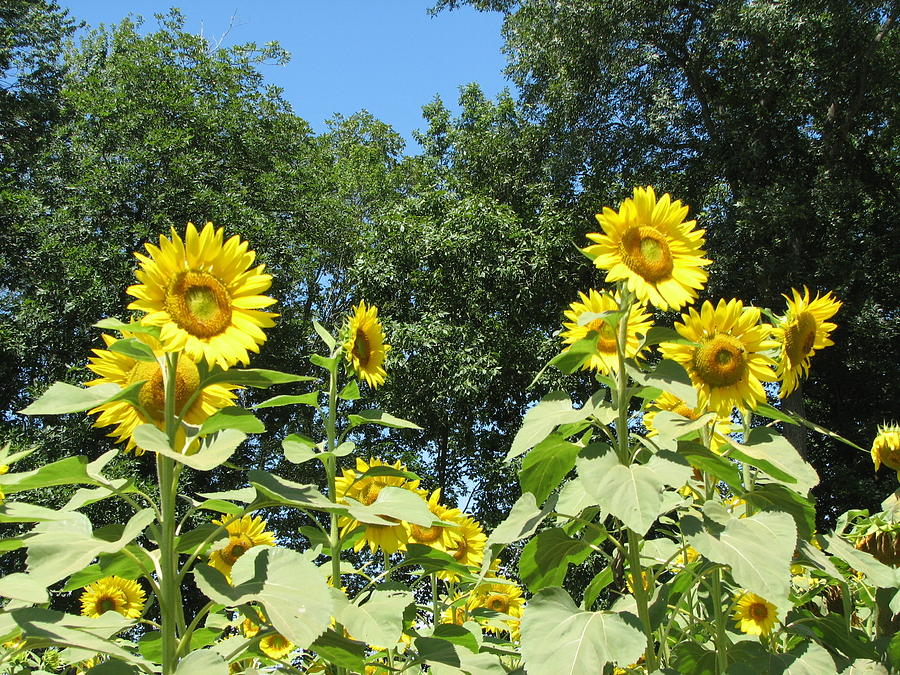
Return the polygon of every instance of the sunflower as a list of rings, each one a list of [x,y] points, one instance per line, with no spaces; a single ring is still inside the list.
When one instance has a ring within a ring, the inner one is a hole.
[[[512,634],[517,632],[519,623],[524,611],[525,601],[521,588],[512,581],[499,577],[489,579],[474,589],[470,596],[467,606],[469,612],[479,609],[487,609],[507,617],[503,619]],[[501,632],[500,627],[491,622],[484,622],[484,628],[490,632]]]
[[[654,421],[658,412],[663,411],[672,412],[690,420],[695,420],[702,416],[702,410],[688,406],[683,400],[667,392],[663,392],[652,402],[650,410],[644,413],[643,424],[648,430],[647,437],[652,437],[658,433],[654,426]],[[732,432],[732,423],[730,417],[722,416],[717,416],[713,426],[712,434],[710,440],[710,449],[718,454],[719,448],[727,442],[725,436]]]
[[[138,381],[146,381],[138,392],[139,408],[126,399],[105,403],[91,410],[90,414],[98,414],[94,427],[115,426],[109,436],[115,438],[117,443],[126,442],[125,452],[134,450],[136,455],[144,452],[136,446],[131,435],[140,424],[151,423],[164,431],[165,389],[162,369],[158,361],[140,361],[124,354],[106,349],[93,349],[94,356],[89,359],[88,368],[100,377],[86,383],[91,386],[112,382],[124,388]],[[200,378],[196,363],[184,355],[179,360],[176,370],[175,401],[176,414],[184,413],[183,421],[192,425],[199,425],[218,410],[233,404],[236,386],[224,383],[208,385],[199,390]],[[162,356],[162,345],[150,335],[123,331],[123,338],[136,337],[151,348],[158,357]],[[102,337],[108,348],[118,340],[104,333]]]
[[[448,552],[456,550],[456,544],[462,537],[455,527],[437,526],[425,527],[410,523],[404,523],[407,533],[408,542],[426,545],[441,551]],[[457,519],[463,515],[459,509],[444,506],[439,503],[441,491],[438,487],[429,497],[427,501],[429,508],[436,520],[441,520],[447,522],[457,522]]]
[[[754,409],[767,399],[761,382],[775,381],[776,377],[772,368],[774,361],[763,353],[777,344],[769,338],[769,327],[759,324],[760,312],[756,307],[744,307],[740,300],[720,300],[715,309],[709,301],[704,301],[700,313],[691,307],[688,314],[681,314],[682,323],[675,323],[675,328],[680,335],[695,344],[661,343],[660,349],[664,357],[674,360],[684,366],[698,392],[698,410],[710,410],[727,417],[735,405],[741,410]]]
[[[98,618],[107,611],[115,611],[130,619],[140,618],[145,602],[145,592],[137,582],[116,576],[109,576],[87,585],[80,599],[82,604],[82,615],[93,618]]]
[[[777,621],[777,611],[775,606],[763,598],[753,593],[745,592],[737,599],[734,613],[732,618],[743,633],[754,635],[768,635]]]
[[[702,268],[710,263],[702,249],[704,230],[695,230],[696,220],[684,221],[689,209],[678,200],[672,202],[668,193],[658,200],[652,187],[643,188],[635,187],[633,197],[623,201],[618,212],[606,207],[596,217],[602,228],[603,233],[590,233],[586,236],[596,244],[584,248],[583,252],[592,259],[597,268],[609,270],[604,281],[611,282],[624,281],[644,305],[650,303],[662,310],[678,309],[692,302],[707,281],[707,272]]]
[[[800,379],[807,375],[812,355],[817,351],[833,344],[829,334],[836,328],[836,324],[827,321],[838,311],[842,303],[832,297],[830,292],[823,296],[817,293],[815,298],[811,301],[808,288],[804,287],[802,295],[797,289],[792,289],[792,297],[784,296],[787,302],[787,313],[773,326],[773,336],[780,345],[780,352],[777,361],[777,377],[782,382],[779,394],[780,399],[786,396],[797,388]]]
[[[160,235],[160,245],[145,244],[150,257],[135,252],[140,264],[135,276],[141,283],[128,287],[127,293],[137,298],[127,307],[148,313],[142,320],[145,325],[158,326],[165,351],[184,351],[194,361],[206,360],[209,365],[217,364],[225,369],[238,362],[249,364],[248,350],[257,353],[266,336],[262,329],[274,326],[273,318],[279,315],[259,310],[273,304],[276,300],[259,294],[271,286],[271,276],[263,273],[264,265],[251,268],[256,256],[237,235],[224,242],[224,230],[207,223],[199,235],[193,223],[188,223],[184,242],[172,227],[170,240]]]
[[[580,300],[570,304],[570,309],[565,311],[563,315],[570,321],[562,323],[565,329],[561,334],[564,344],[573,344],[587,337],[590,332],[596,332],[596,350],[581,368],[595,370],[605,374],[618,369],[618,362],[616,346],[616,330],[601,318],[596,318],[580,326],[579,319],[585,313],[600,313],[619,310],[619,296],[590,289],[588,295],[579,292]],[[634,305],[628,315],[625,358],[639,358],[642,351],[638,334],[646,335],[652,325],[652,320],[642,307]]]
[[[871,454],[876,471],[878,471],[882,463],[896,471],[900,480],[900,425],[894,423],[879,426],[877,435],[873,443],[871,450]]]
[[[361,301],[350,317],[346,333],[347,336],[343,346],[347,360],[355,373],[372,387],[375,388],[384,383],[386,375],[384,364],[387,352],[392,348],[384,342],[384,333],[378,315],[378,309],[375,305],[366,306],[365,302]]]
[[[279,633],[269,633],[262,638],[259,643],[259,647],[262,652],[271,658],[278,660],[282,659],[293,651],[295,646],[292,642]],[[241,631],[245,637],[251,638],[255,636],[259,633],[260,625],[249,618],[244,618],[240,625]],[[264,613],[259,608],[255,608],[261,622],[266,622],[267,620]]]
[[[480,524],[476,520],[461,512],[460,515],[447,519],[456,524],[459,537],[447,551],[458,562],[468,567],[480,567],[484,557],[485,546],[487,538]],[[436,576],[451,582],[459,581],[459,576],[455,573],[446,571],[439,571]]]
[[[266,530],[266,521],[261,518],[247,514],[240,518],[230,519],[226,515],[220,520],[213,520],[212,524],[224,526],[229,536],[229,541],[223,548],[217,549],[210,554],[209,565],[218,570],[230,580],[230,573],[233,565],[249,548],[259,545],[274,546],[276,543],[274,533]]]

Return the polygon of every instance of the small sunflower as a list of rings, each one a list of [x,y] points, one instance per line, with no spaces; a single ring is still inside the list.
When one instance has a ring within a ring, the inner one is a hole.
[[[115,611],[130,619],[140,618],[145,602],[145,592],[137,582],[116,576],[109,576],[87,585],[80,598],[82,606],[82,615],[92,618],[98,618],[108,611]]]
[[[811,300],[808,288],[804,287],[802,295],[797,289],[792,289],[792,297],[784,296],[787,302],[787,313],[773,326],[773,336],[780,345],[780,353],[777,362],[777,375],[782,384],[779,393],[781,399],[796,389],[801,378],[807,375],[812,355],[817,351],[833,344],[829,334],[836,328],[836,324],[827,321],[838,311],[842,303],[832,297],[830,292],[823,296],[817,293],[815,298]]]
[[[103,404],[91,410],[90,414],[98,414],[94,427],[115,426],[109,436],[115,438],[118,443],[126,443],[125,452],[134,450],[136,455],[144,452],[136,446],[131,435],[140,424],[151,423],[164,430],[165,388],[162,369],[157,361],[150,362],[137,360],[124,354],[106,349],[93,349],[94,356],[89,359],[88,368],[100,377],[86,383],[91,386],[112,382],[123,388],[142,380],[146,381],[137,395],[141,405],[137,407],[129,401],[121,400]],[[236,386],[224,383],[207,385],[198,392],[200,377],[196,363],[183,354],[176,367],[175,404],[176,415],[184,412],[184,422],[193,425],[199,425],[218,410],[234,404]],[[123,332],[125,338],[136,337],[150,347],[158,357],[163,355],[162,346],[156,339],[148,335]],[[102,337],[107,347],[116,342],[116,338],[103,333]]]
[[[774,361],[764,353],[776,345],[769,337],[769,327],[759,324],[760,312],[756,307],[744,307],[740,300],[727,301],[721,299],[715,309],[709,301],[705,301],[699,313],[693,308],[681,316],[682,323],[675,323],[675,328],[680,335],[695,344],[661,343],[660,349],[664,357],[680,363],[687,371],[698,394],[698,409],[712,411],[727,417],[735,406],[742,410],[755,409],[758,404],[766,401],[766,394],[761,382],[775,381]]]
[[[582,249],[598,268],[608,270],[605,282],[625,281],[629,289],[645,304],[649,303],[663,310],[678,309],[692,302],[707,281],[707,272],[702,268],[710,263],[703,250],[705,230],[695,230],[696,220],[684,221],[689,209],[678,200],[672,202],[667,192],[658,201],[652,187],[635,187],[633,197],[623,201],[618,212],[606,207],[596,217],[603,231],[586,235],[595,244]]]
[[[292,642],[279,633],[270,633],[262,638],[259,643],[259,647],[261,651],[272,659],[281,660],[293,651],[295,646]],[[244,618],[240,625],[241,631],[245,637],[251,638],[255,636],[259,633],[260,628],[259,624],[248,618]],[[267,620],[263,612],[259,608],[255,608],[261,622],[266,622]]]
[[[590,289],[587,295],[579,291],[580,301],[573,302],[563,315],[570,321],[562,323],[565,329],[561,334],[564,344],[571,345],[587,337],[590,332],[596,332],[596,350],[581,368],[595,370],[605,375],[618,369],[618,364],[615,329],[601,318],[596,318],[580,326],[579,319],[585,313],[600,313],[619,310],[619,296]],[[640,305],[634,305],[630,310],[627,323],[627,335],[625,349],[625,358],[639,358],[644,350],[640,349],[640,341],[638,334],[646,335],[652,325],[652,319]]]
[[[763,598],[753,593],[745,592],[737,600],[734,614],[732,618],[743,633],[754,635],[768,635],[777,621],[777,611],[775,606]]]
[[[873,443],[871,450],[871,454],[876,471],[878,471],[882,463],[896,471],[900,480],[900,425],[894,423],[879,426],[877,435]]]
[[[266,530],[266,521],[261,518],[247,514],[239,518],[229,520],[228,516],[211,522],[216,525],[224,525],[229,537],[229,541],[223,548],[215,550],[210,554],[209,565],[218,570],[229,579],[232,567],[239,558],[251,547],[261,545],[272,546],[276,544],[274,533]]]
[[[511,581],[500,577],[488,579],[472,591],[467,606],[469,612],[481,608],[493,611],[511,618],[503,620],[511,633],[517,633],[520,620],[524,612],[525,600],[521,588]],[[491,632],[501,632],[500,628],[492,622],[483,623],[485,630]]]
[[[485,545],[487,539],[482,527],[477,521],[462,512],[461,515],[448,519],[457,524],[457,532],[459,537],[447,551],[458,562],[470,568],[477,568],[481,566],[484,556]],[[459,575],[452,572],[440,571],[436,576],[451,582],[459,581]]]
[[[652,437],[658,433],[654,426],[654,421],[658,412],[663,411],[671,412],[691,420],[695,420],[702,416],[702,410],[692,408],[679,398],[667,392],[664,392],[652,402],[650,410],[644,413],[643,424],[648,430],[647,437]],[[719,448],[727,442],[725,436],[732,432],[732,423],[730,417],[718,416],[713,425],[713,429],[710,441],[710,449],[718,454]]]
[[[384,365],[386,355],[391,347],[384,343],[384,333],[378,315],[378,308],[373,305],[367,306],[362,300],[349,318],[346,340],[343,345],[347,360],[355,373],[372,387],[375,388],[384,383],[386,376]]]
[[[426,545],[441,551],[448,552],[456,550],[456,543],[462,538],[456,527],[437,526],[425,527],[410,523],[403,523],[407,530],[407,538],[409,543],[416,543]],[[429,508],[435,519],[447,522],[456,522],[463,514],[459,509],[447,507],[440,504],[441,489],[436,489],[429,497],[427,501]]]
[[[127,308],[147,312],[142,323],[158,327],[165,351],[184,351],[194,361],[206,360],[209,365],[217,364],[224,369],[239,362],[249,364],[248,350],[256,353],[267,338],[262,329],[274,326],[273,318],[279,315],[260,310],[273,304],[276,300],[259,294],[271,287],[271,276],[263,273],[264,265],[251,268],[256,255],[237,235],[224,242],[224,230],[207,223],[199,234],[193,223],[188,223],[183,241],[172,227],[171,240],[160,235],[160,245],[145,244],[150,257],[135,252],[141,264],[135,275],[140,283],[129,287],[126,292],[136,298]]]

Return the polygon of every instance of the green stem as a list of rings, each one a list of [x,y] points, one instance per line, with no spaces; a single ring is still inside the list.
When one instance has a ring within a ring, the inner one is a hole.
[[[433,623],[434,628],[439,625],[440,617],[438,593],[437,580],[436,574],[430,574],[432,601]]]
[[[644,585],[643,569],[640,560],[640,537],[628,527],[627,529],[628,541],[629,569],[631,580],[639,616],[647,641],[645,653],[645,661],[647,668],[647,672],[654,673],[657,668],[657,659],[655,649],[655,643],[652,626],[649,614],[649,607],[647,594],[648,590]]]
[[[725,674],[727,667],[727,643],[725,619],[722,609],[721,568],[717,567],[712,576],[712,602],[714,610],[715,627],[716,631],[714,640],[716,649],[717,671],[720,675]]]
[[[216,603],[210,601],[199,611],[185,631],[178,644],[176,652],[178,655],[182,655],[190,643],[191,637],[199,622],[215,605]]]
[[[326,421],[326,454],[324,464],[328,488],[328,495],[332,502],[337,503],[336,484],[337,461],[333,453],[335,447],[336,427],[337,391],[337,367],[335,364],[329,373],[328,409]],[[340,556],[341,552],[341,538],[338,523],[338,514],[330,513],[329,543],[331,550],[331,571],[332,587],[341,590]],[[342,636],[344,632],[343,625],[336,621],[335,626],[336,633]],[[339,675],[345,671],[339,665],[335,670]],[[332,353],[330,358],[335,358],[336,354]]]
[[[755,475],[751,466],[744,462],[742,468],[744,488],[747,493],[752,492],[755,486]],[[742,439],[744,444],[748,444],[751,425],[752,423],[752,412],[748,411],[741,411],[741,415],[743,431]],[[745,498],[745,513],[748,517],[752,515],[751,504]]]

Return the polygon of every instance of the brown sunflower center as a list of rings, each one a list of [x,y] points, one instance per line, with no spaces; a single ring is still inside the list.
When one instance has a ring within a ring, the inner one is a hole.
[[[210,273],[199,271],[187,271],[179,274],[166,291],[165,308],[180,327],[195,337],[206,338],[221,334],[231,324],[232,312],[231,296],[224,284]]]
[[[747,360],[745,348],[741,342],[732,336],[720,333],[710,338],[705,339],[695,351],[692,360],[693,368],[703,383],[711,387],[725,387],[733,385],[742,379],[747,369]]]
[[[457,543],[456,548],[452,553],[453,558],[458,561],[462,561],[465,559],[468,549],[468,547],[465,539],[462,539]]]
[[[411,526],[410,537],[418,543],[428,544],[432,544],[438,540],[441,536],[443,528],[439,526],[423,527],[413,524]]]
[[[509,600],[506,595],[495,594],[488,597],[485,603],[485,607],[493,611],[500,613],[508,613],[509,605]]]
[[[368,363],[371,357],[370,344],[368,337],[362,329],[357,329],[352,349],[352,354],[359,362],[362,367],[365,367]]]
[[[382,488],[380,484],[371,481],[362,491],[360,497],[361,502],[366,505],[371,505],[377,498]]]
[[[597,348],[602,353],[614,354],[616,351],[616,335],[614,329],[606,322],[601,319],[595,319],[586,325],[589,331],[594,331],[598,334],[597,341]]]
[[[222,558],[227,564],[232,565],[250,548],[254,545],[253,541],[245,534],[232,535],[228,545],[223,549],[221,554]]]
[[[768,618],[768,609],[764,603],[754,602],[748,607],[748,613],[751,619],[758,623],[764,621]]]
[[[128,379],[129,383],[147,380],[141,388],[138,396],[141,406],[150,414],[154,421],[160,422],[164,420],[165,404],[165,389],[162,370],[157,362],[139,362],[131,369]],[[200,384],[199,372],[195,363],[188,358],[183,357],[178,360],[175,379],[175,413],[180,413],[186,403],[197,390]]]
[[[96,602],[97,613],[102,614],[108,611],[117,611],[121,602],[121,599],[111,595],[101,595]]]
[[[671,251],[666,236],[653,227],[645,225],[631,227],[623,234],[620,244],[620,254],[625,265],[646,280],[652,282],[657,282],[670,277],[674,266]]]
[[[815,319],[809,311],[802,311],[795,321],[785,329],[785,352],[789,360],[793,363],[798,363],[811,352],[815,341],[817,324]]]

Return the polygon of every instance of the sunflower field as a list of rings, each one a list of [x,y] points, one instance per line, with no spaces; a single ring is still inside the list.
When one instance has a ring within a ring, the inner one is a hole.
[[[118,444],[119,451],[63,457],[32,470],[15,470],[28,451],[0,450],[1,522],[20,525],[20,534],[2,539],[3,551],[24,550],[25,567],[0,579],[0,672],[125,674],[372,673],[885,673],[900,669],[900,491],[884,496],[882,512],[847,511],[831,532],[818,532],[810,492],[820,477],[779,430],[798,425],[835,439],[900,475],[900,425],[885,423],[867,450],[777,405],[806,378],[818,352],[829,347],[843,303],[831,293],[786,288],[783,307],[761,308],[735,298],[703,299],[708,279],[705,234],[681,201],[646,186],[596,216],[599,227],[582,250],[597,279],[575,299],[560,299],[559,353],[545,366],[568,376],[591,375],[596,391],[582,402],[558,389],[527,409],[505,459],[523,494],[493,530],[422,485],[420,476],[371,452],[357,430],[368,424],[383,438],[417,424],[365,404],[367,395],[388,381],[395,358],[377,307],[360,298],[340,326],[314,325],[320,349],[306,356],[319,377],[251,367],[279,316],[269,276],[248,243],[211,224],[172,230],[139,251],[127,321],[109,317],[96,324],[105,346],[87,359],[94,378],[83,387],[57,382],[20,413],[31,417],[84,412]],[[238,446],[264,429],[253,410],[275,407],[312,408],[311,428],[284,438],[281,452],[291,465],[313,465],[321,481],[301,484],[265,469],[232,463]],[[117,452],[132,453],[156,470],[152,487],[103,473]],[[186,490],[187,477],[219,468],[237,473],[242,488],[213,492]],[[266,519],[289,510],[302,518],[305,546],[284,546]],[[95,528],[83,508],[116,500],[130,510],[127,522]],[[28,495],[47,486],[77,486],[61,509],[41,506]],[[274,390],[251,410],[238,405],[241,390]],[[681,313],[670,326],[654,321],[656,310]]]

